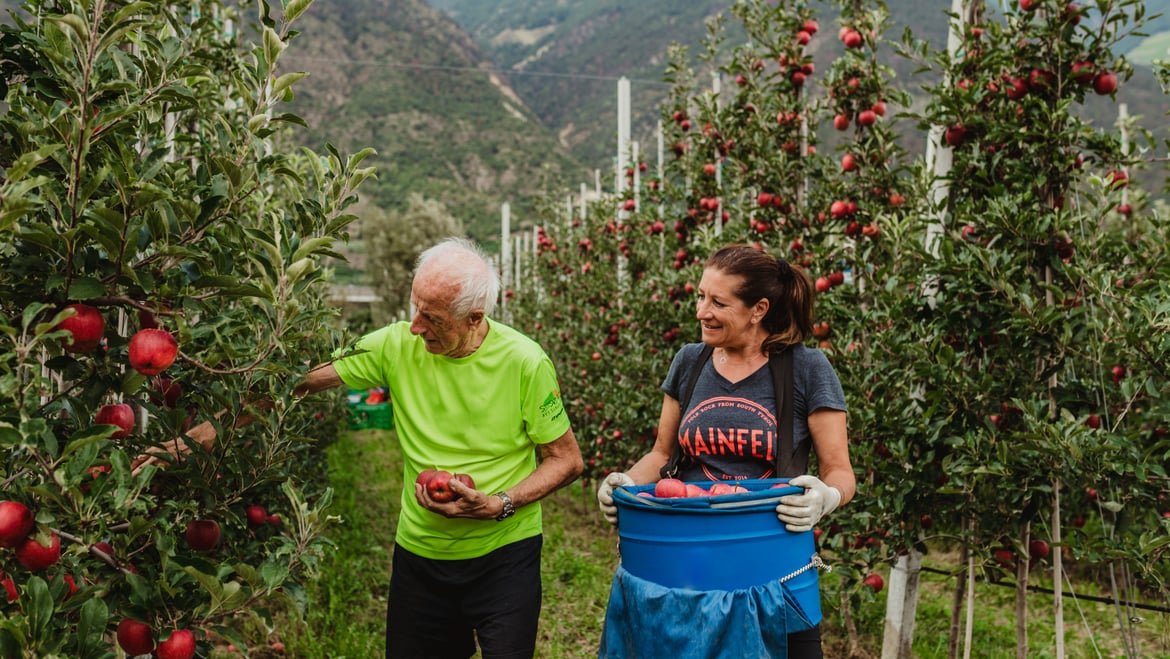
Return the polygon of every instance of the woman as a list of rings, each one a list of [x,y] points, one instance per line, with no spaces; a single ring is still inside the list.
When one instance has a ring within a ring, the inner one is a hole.
[[[747,245],[728,245],[715,252],[707,260],[697,294],[696,315],[702,326],[702,343],[685,345],[675,356],[662,388],[664,395],[656,441],[652,449],[625,473],[611,473],[598,488],[598,500],[603,514],[610,523],[617,522],[617,508],[613,501],[613,487],[654,483],[678,463],[677,477],[685,481],[717,481],[793,477],[789,484],[805,488],[803,493],[782,498],[776,512],[790,532],[810,531],[822,517],[852,498],[857,486],[848,453],[845,398],[838,378],[824,354],[803,344],[813,328],[813,287],[803,270]],[[797,454],[815,450],[818,476],[801,473],[779,473],[776,393],[768,357],[791,350],[792,370],[792,442]],[[822,656],[819,627],[788,635],[788,656],[798,658]],[[706,442],[703,437],[714,429],[764,437],[764,442]],[[734,399],[747,404],[717,405],[718,399]],[[698,364],[705,346],[713,348],[709,358]]]

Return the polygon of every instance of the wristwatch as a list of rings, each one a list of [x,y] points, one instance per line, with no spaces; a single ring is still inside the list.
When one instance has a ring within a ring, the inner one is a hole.
[[[500,515],[495,518],[497,522],[503,521],[514,515],[515,511],[515,508],[511,499],[507,493],[503,491],[499,491],[494,496],[499,497],[502,503],[502,511]]]

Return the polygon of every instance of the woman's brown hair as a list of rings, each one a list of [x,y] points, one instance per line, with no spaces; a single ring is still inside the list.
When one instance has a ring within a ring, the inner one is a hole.
[[[813,313],[813,287],[807,275],[799,266],[791,264],[781,258],[776,258],[755,247],[742,244],[732,244],[720,248],[707,258],[706,267],[740,278],[741,283],[734,293],[748,307],[763,299],[768,299],[769,307],[762,323],[769,335],[763,343],[763,351],[767,354],[781,351],[789,346],[801,343],[811,334]]]

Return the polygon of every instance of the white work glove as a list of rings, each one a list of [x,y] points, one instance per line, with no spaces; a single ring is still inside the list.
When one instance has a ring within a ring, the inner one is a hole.
[[[817,477],[810,475],[801,475],[789,481],[788,485],[792,486],[805,487],[803,494],[793,494],[782,497],[776,509],[779,520],[785,524],[787,530],[791,532],[802,532],[811,530],[824,516],[836,509],[840,502],[841,494],[836,488],[828,486]]]
[[[597,497],[600,509],[605,519],[611,524],[617,524],[617,507],[613,500],[613,491],[615,487],[635,485],[634,480],[624,473],[615,472],[609,474],[601,481],[597,493]]]

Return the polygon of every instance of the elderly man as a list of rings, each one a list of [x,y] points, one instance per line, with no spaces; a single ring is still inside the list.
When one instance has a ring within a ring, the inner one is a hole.
[[[483,657],[533,657],[541,595],[542,498],[577,479],[584,466],[564,408],[553,364],[539,344],[489,316],[499,293],[498,275],[475,244],[455,237],[427,249],[418,259],[411,292],[414,318],[377,329],[308,374],[301,391],[312,393],[343,384],[355,389],[388,386],[404,462],[404,482],[415,484],[403,493],[394,549],[387,618],[387,657],[469,657],[475,653],[477,639]],[[415,479],[427,468],[469,474],[477,487],[450,479],[454,500],[438,501]],[[210,424],[201,424],[186,434],[209,447],[216,436]]]

